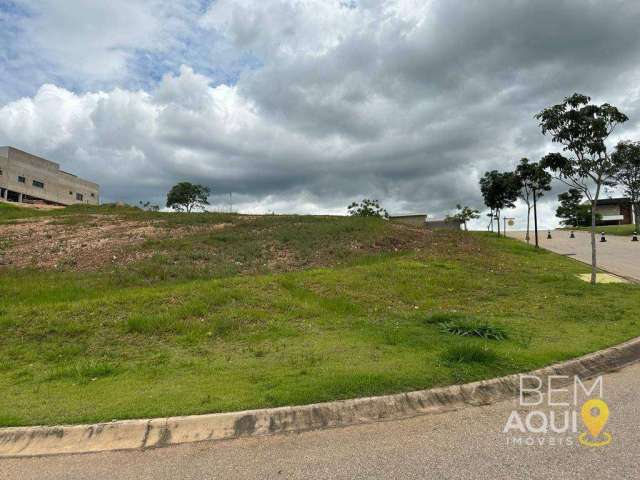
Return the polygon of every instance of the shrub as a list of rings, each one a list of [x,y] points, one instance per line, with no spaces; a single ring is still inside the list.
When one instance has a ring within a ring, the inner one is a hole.
[[[473,319],[461,318],[443,322],[440,324],[441,332],[448,334],[463,336],[478,337],[489,340],[503,340],[507,338],[507,332],[503,327],[491,324],[485,321],[481,321]]]

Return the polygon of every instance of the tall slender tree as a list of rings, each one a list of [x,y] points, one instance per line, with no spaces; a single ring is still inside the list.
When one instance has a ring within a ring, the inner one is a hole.
[[[591,283],[595,284],[597,267],[595,234],[597,203],[603,187],[615,185],[615,177],[619,168],[612,160],[607,150],[606,140],[618,125],[628,120],[627,116],[611,105],[606,103],[599,105],[591,104],[591,98],[582,94],[574,93],[561,103],[545,108],[536,115],[543,134],[550,134],[553,142],[561,144],[565,153],[551,153],[542,158],[541,165],[545,168],[551,170],[555,177],[566,184],[583,192],[591,203],[591,240],[592,262]]]
[[[515,173],[519,180],[520,184],[520,197],[525,203],[527,207],[526,240],[528,243],[530,240],[530,223],[531,211],[534,206],[534,201],[543,196],[545,192],[551,190],[551,175],[542,168],[539,163],[533,162],[531,164],[527,158],[522,158],[516,169]]]
[[[634,214],[634,222],[636,231],[640,230],[640,142],[624,141],[618,144],[612,155],[612,159],[618,170],[616,177],[619,185],[623,187],[624,194],[629,197],[633,206]]]
[[[505,208],[513,208],[517,199],[520,188],[519,180],[514,172],[500,172],[493,170],[486,173],[480,180],[481,193],[482,193],[485,203],[492,213],[492,219],[497,221],[498,234],[500,234],[500,219],[501,211]]]

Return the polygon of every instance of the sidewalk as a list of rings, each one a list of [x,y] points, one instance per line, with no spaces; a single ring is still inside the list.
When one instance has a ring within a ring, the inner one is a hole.
[[[606,235],[607,242],[601,243],[599,233],[596,238],[597,242],[597,259],[598,267],[611,273],[634,280],[640,281],[640,242],[631,242],[631,237]],[[541,247],[559,254],[565,255],[591,265],[591,255],[590,236],[588,232],[580,231],[575,231],[575,239],[570,239],[570,231],[560,230],[551,231],[552,239],[547,239],[547,231],[539,231],[539,243]],[[507,231],[507,235],[524,241],[525,231]],[[533,244],[533,233],[531,233],[531,244]]]

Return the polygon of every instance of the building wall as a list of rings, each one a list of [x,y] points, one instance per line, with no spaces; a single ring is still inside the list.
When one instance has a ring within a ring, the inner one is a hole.
[[[1,147],[0,152],[0,186],[3,190],[4,197],[8,197],[4,190],[19,194],[64,205],[79,204],[86,204],[99,205],[99,185],[60,170],[59,164],[11,147]],[[44,185],[41,189],[33,182],[39,182]],[[19,181],[19,177],[24,178],[24,182]]]
[[[602,225],[623,225],[632,224],[634,221],[632,204],[629,202],[623,202],[619,203],[616,203],[604,205],[598,205],[597,212],[602,215],[603,219],[598,223]],[[607,218],[615,216],[620,216],[623,218],[617,219]]]
[[[401,223],[413,226],[425,226],[426,215],[411,215],[407,216],[389,216],[389,220],[399,223]]]
[[[603,216],[609,216],[620,215],[620,206],[616,204],[617,205],[598,205],[597,208],[597,212],[601,214]]]
[[[460,230],[462,224],[456,221],[434,220],[428,220],[426,223],[426,227],[432,229],[441,229]]]
[[[620,209],[621,213],[624,217],[623,221],[622,219],[622,224],[626,225],[634,223],[633,213],[633,209],[631,204],[630,203],[625,205],[621,205]]]
[[[422,214],[420,215],[393,216],[389,216],[389,220],[392,221],[418,227],[423,227],[433,229],[437,229],[442,228],[447,229],[458,230],[461,228],[461,224],[455,221],[449,222],[442,220],[430,220],[426,215]]]

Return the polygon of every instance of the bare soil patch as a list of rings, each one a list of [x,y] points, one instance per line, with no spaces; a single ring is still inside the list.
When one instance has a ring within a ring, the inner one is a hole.
[[[224,228],[224,224],[176,226],[169,228],[161,221],[138,221],[111,216],[93,215],[22,220],[11,224],[0,225],[0,265],[10,266],[15,268],[68,269],[83,271],[97,270],[109,265],[124,265],[153,255],[153,251],[134,248],[149,239],[164,238],[168,236],[182,236],[191,232]]]

